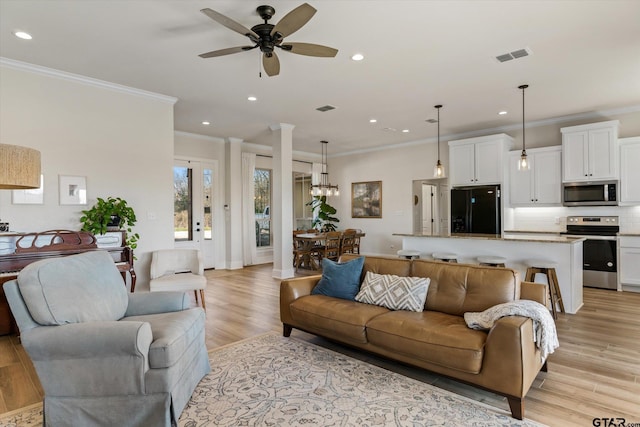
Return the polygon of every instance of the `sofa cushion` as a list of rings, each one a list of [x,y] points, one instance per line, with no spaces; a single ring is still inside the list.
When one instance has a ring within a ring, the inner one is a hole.
[[[428,260],[413,260],[411,276],[427,277],[431,279],[426,302],[425,309],[461,316],[466,312],[476,312],[483,311],[495,305],[516,300],[520,293],[520,281],[517,272],[511,269],[450,263],[435,262]]]
[[[335,262],[327,258],[322,259],[322,277],[311,293],[313,295],[323,295],[350,300],[354,299],[359,290],[360,284],[360,278],[365,257],[359,257],[346,262]]]
[[[417,312],[401,311],[394,311],[372,318],[367,324],[367,338],[371,344],[427,362],[469,373],[479,373],[482,367],[484,346],[487,336],[486,332],[469,329],[462,317],[431,311]]]
[[[200,332],[203,328],[205,323],[205,315],[203,310],[199,308],[173,312],[125,317],[120,321],[132,321],[145,322],[150,323],[153,339],[149,349],[149,364],[150,368],[167,368],[173,366],[182,356],[194,340],[198,338]]]
[[[389,312],[389,310],[383,307],[319,295],[308,295],[299,298],[290,304],[290,313],[296,325],[305,330],[349,342],[362,344],[367,342],[365,326],[371,319],[381,314]]]
[[[394,310],[406,310],[419,312],[423,311],[430,281],[429,278],[415,277],[404,277],[393,275],[384,275],[373,273],[368,271],[362,284],[360,290],[354,299],[360,302],[382,306]]]
[[[106,251],[98,250],[75,255],[38,261],[28,265],[18,275],[18,284],[25,303],[33,319],[41,325],[59,325],[92,321],[118,320],[124,316],[128,303],[127,291],[122,278],[110,254]]]

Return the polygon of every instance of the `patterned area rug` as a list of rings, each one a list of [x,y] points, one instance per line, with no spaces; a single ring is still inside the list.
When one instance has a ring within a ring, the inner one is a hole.
[[[201,381],[179,420],[179,427],[216,426],[467,426],[541,426],[537,422],[514,420],[508,412],[472,400],[295,338],[285,338],[273,332],[216,349],[210,352],[212,372]],[[12,426],[29,427],[42,424],[42,406],[38,404],[0,416],[0,426]]]

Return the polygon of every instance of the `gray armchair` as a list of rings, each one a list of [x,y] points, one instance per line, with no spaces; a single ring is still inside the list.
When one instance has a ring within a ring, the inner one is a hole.
[[[35,262],[24,268],[17,279],[4,284],[5,294],[20,330],[22,343],[33,362],[45,392],[44,407],[45,426],[174,426],[198,383],[210,370],[204,335],[205,315],[201,308],[188,308],[189,300],[184,292],[128,293],[110,255],[105,251],[93,251],[87,253]]]

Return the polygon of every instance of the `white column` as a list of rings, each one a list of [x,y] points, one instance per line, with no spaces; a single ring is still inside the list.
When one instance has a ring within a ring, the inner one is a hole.
[[[292,248],[293,244],[293,199],[292,136],[294,125],[282,123],[271,127],[271,131],[280,131],[280,141],[273,146],[273,172],[272,195],[272,206],[271,217],[274,257],[272,276],[279,279],[294,277]]]
[[[226,157],[226,194],[225,219],[226,241],[226,264],[228,269],[238,269],[243,268],[242,227],[242,168],[241,149],[242,139],[234,138],[226,138],[225,143],[226,147],[225,151]]]

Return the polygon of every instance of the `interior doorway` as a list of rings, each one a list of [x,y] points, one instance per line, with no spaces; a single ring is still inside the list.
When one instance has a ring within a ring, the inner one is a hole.
[[[447,196],[449,187],[440,180],[432,180],[426,179],[413,181],[412,187],[413,207],[412,211],[413,215],[413,233],[425,235],[437,235],[448,234],[448,225],[447,216],[448,203]]]

